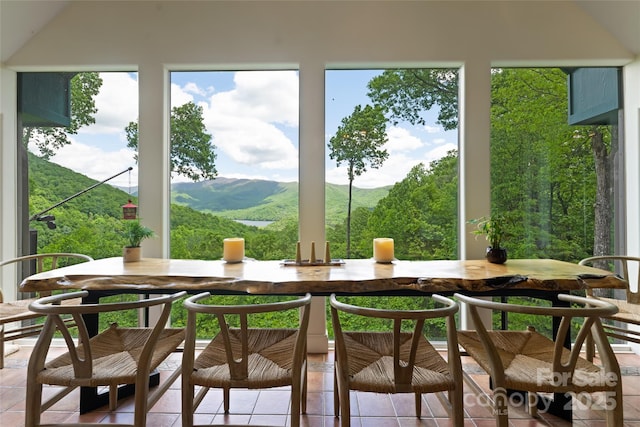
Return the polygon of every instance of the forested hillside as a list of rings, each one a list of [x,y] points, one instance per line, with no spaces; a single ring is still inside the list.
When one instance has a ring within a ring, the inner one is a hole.
[[[297,216],[298,206],[298,186],[296,182],[279,182],[262,180],[232,179],[221,177],[212,180],[193,183],[177,183],[172,185],[172,203],[190,207],[198,211],[210,213],[230,219],[277,221],[285,218]],[[348,189],[346,185],[326,184],[327,216],[327,224],[335,224],[341,222],[346,214],[348,195]],[[371,209],[388,193],[390,186],[372,189],[354,188],[353,208],[361,207]]]
[[[177,258],[219,258],[222,254],[222,239],[231,236],[244,236],[247,241],[247,255],[258,258],[273,259],[292,257],[297,239],[297,183],[218,178],[214,180],[195,183],[175,184],[174,199],[171,210],[171,255]],[[137,198],[107,183],[99,186],[46,213],[55,215],[57,228],[51,231],[42,223],[33,221],[30,226],[38,231],[38,251],[66,251],[87,253],[97,258],[120,255],[124,240],[119,232],[122,228],[122,206],[130,199],[137,204]],[[97,183],[95,180],[30,154],[30,214],[40,212]],[[339,224],[346,216],[347,200],[347,187],[327,184],[328,215]],[[370,190],[357,189],[354,205],[369,211],[388,193],[388,187]],[[265,229],[244,225],[232,219],[270,220],[275,222]]]

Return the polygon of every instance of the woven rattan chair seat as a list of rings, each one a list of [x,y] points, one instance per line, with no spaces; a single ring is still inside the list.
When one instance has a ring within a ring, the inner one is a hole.
[[[448,364],[429,342],[423,336],[419,342],[413,374],[410,385],[397,383],[394,375],[393,334],[389,332],[343,332],[350,363],[348,364],[351,389],[384,393],[412,392],[427,393],[442,390],[444,384],[450,384],[454,389],[454,380],[449,370]],[[401,360],[409,360],[412,333],[402,333],[400,349]]]
[[[7,302],[0,304],[0,317],[5,318],[12,316],[23,318],[22,316],[35,317],[42,317],[42,315],[34,313],[28,310],[28,305],[36,299],[26,299],[24,300],[19,300],[15,301]]]
[[[93,365],[93,375],[89,378],[79,378],[75,372],[71,357],[68,352],[45,364],[45,369],[37,374],[37,382],[65,386],[104,386],[116,384],[133,384],[139,367],[140,352],[153,330],[146,328],[119,328],[114,324],[107,330],[91,339]],[[184,340],[184,329],[163,329],[151,358],[150,370],[155,369]],[[83,346],[79,345],[78,352],[80,357],[84,358]]]
[[[33,298],[29,299],[25,299],[0,303],[0,317],[4,323],[21,320],[42,317],[42,314],[35,313],[29,310],[28,306],[32,302],[37,300],[37,298]],[[70,300],[66,300],[61,303],[64,305],[78,304],[79,300],[72,299]]]
[[[605,383],[609,378],[600,367],[593,364],[582,358],[577,359],[575,372],[566,385],[560,385],[553,382],[559,378],[553,376],[552,359],[555,343],[546,337],[535,331],[487,331],[495,345],[504,368],[506,388],[528,391],[547,392],[584,391],[589,392],[600,390],[606,387]],[[459,331],[458,336],[459,342],[484,370],[490,373],[490,364],[477,333],[473,331]],[[569,358],[569,349],[564,349],[563,357]]]
[[[263,388],[283,386],[291,384],[292,378],[292,354],[296,338],[296,330],[290,329],[255,329],[248,329],[248,370],[246,378],[232,378],[226,356],[222,335],[217,335],[200,354],[194,363],[193,379],[198,384],[210,387],[232,387]],[[234,354],[241,354],[240,329],[230,329],[231,346]]]
[[[613,315],[606,318],[627,323],[637,324],[640,325],[640,309],[638,304],[630,303],[624,300],[608,298],[599,297],[597,298],[611,303],[615,305],[619,308],[619,312]]]

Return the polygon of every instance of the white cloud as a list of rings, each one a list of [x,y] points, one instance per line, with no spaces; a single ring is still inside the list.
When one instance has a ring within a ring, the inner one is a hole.
[[[138,82],[128,73],[118,73],[107,72],[99,74],[104,83],[95,99],[96,106],[98,111],[95,116],[96,123],[90,126],[82,128],[78,134],[112,134],[123,132],[126,126],[132,121],[137,121],[138,117]]]
[[[391,155],[398,152],[404,152],[414,150],[421,148],[424,144],[418,137],[411,135],[410,131],[404,128],[394,126],[387,130],[388,141],[386,147]]]
[[[440,145],[431,150],[426,153],[422,160],[425,165],[427,165],[433,161],[445,157],[449,151],[454,150],[458,151],[458,146],[453,143],[445,143],[447,144]]]
[[[170,87],[170,104],[172,108],[176,106],[180,106],[190,102],[194,101],[193,93],[197,93],[199,90],[195,84],[191,83],[187,85],[188,87],[183,88],[176,84],[172,83]]]
[[[442,129],[438,126],[434,126],[426,125],[425,124],[424,129],[427,133],[438,133],[442,132]]]
[[[289,169],[296,168],[298,163],[298,153],[294,144],[277,125],[283,125],[291,127],[297,126],[298,114],[298,82],[297,73],[290,71],[238,72],[235,76],[236,87],[229,91],[216,93],[210,97],[209,104],[205,106],[204,121],[208,131],[214,135],[213,143],[234,161],[247,165],[252,164],[258,168],[271,169]]]
[[[422,163],[427,166],[433,161],[444,157],[448,151],[458,149],[455,144],[449,143],[437,147],[429,151],[418,156],[411,156],[410,153],[397,153],[389,157],[379,169],[369,169],[362,175],[355,178],[353,185],[360,188],[374,188],[383,186],[392,185],[403,180],[415,165]],[[326,180],[331,183],[338,184],[347,185],[348,181],[346,167],[342,166],[333,168],[326,171]]]
[[[134,168],[131,172],[131,185],[137,185],[137,167],[133,158],[134,152],[126,147],[116,151],[107,152],[99,148],[73,141],[71,145],[65,146],[58,150],[51,160],[60,165],[75,171],[79,171],[83,174],[93,179],[100,181],[104,180],[124,170],[130,166]],[[129,187],[129,174],[125,173],[109,181],[109,184],[124,187]]]

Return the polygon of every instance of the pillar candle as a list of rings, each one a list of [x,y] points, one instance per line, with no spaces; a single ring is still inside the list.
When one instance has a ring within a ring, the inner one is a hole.
[[[227,262],[241,262],[244,257],[244,238],[225,238],[223,241],[223,259]]]
[[[391,238],[374,238],[373,241],[373,257],[376,262],[388,263],[393,261],[394,257],[394,240]]]

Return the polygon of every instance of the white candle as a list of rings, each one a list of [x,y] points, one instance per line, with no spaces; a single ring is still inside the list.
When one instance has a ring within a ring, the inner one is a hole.
[[[244,257],[244,238],[225,238],[223,241],[223,259],[227,262],[241,262]]]
[[[373,256],[376,262],[388,263],[394,260],[394,240],[391,238],[374,238],[373,241]]]

